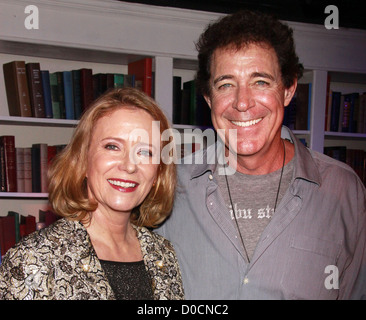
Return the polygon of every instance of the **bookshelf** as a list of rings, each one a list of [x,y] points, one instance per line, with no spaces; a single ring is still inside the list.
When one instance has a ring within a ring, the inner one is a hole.
[[[92,68],[94,73],[120,72],[127,73],[127,63],[146,57],[152,57],[155,76],[155,98],[162,107],[168,118],[172,120],[172,76],[182,76],[182,83],[193,79],[197,65],[196,57],[195,42],[208,23],[219,18],[221,14],[108,0],[77,0],[73,1],[33,0],[0,0],[0,64],[15,60],[24,60],[28,62],[40,62],[41,68],[52,72],[85,68]],[[356,89],[361,92],[366,91],[366,63],[364,57],[366,50],[366,31],[353,29],[326,30],[325,26],[288,22],[293,29],[298,53],[306,70],[303,82],[312,84],[310,124],[309,130],[295,131],[298,136],[305,138],[310,148],[322,152],[325,145],[339,144],[366,149],[366,134],[332,133],[324,131],[324,124],[327,78],[330,73],[333,88],[337,87]],[[0,135],[12,134],[16,136],[16,146],[22,147],[37,143],[61,144],[69,141],[77,121],[73,120],[44,119],[9,117],[2,68],[0,74]],[[47,194],[32,194],[0,193],[0,215],[6,215],[8,210],[14,210],[24,214],[38,215],[38,210],[47,208]],[[25,15],[24,8],[32,4],[38,7],[40,20],[39,29],[27,30],[24,26]],[[194,126],[176,125],[177,130],[194,129]]]

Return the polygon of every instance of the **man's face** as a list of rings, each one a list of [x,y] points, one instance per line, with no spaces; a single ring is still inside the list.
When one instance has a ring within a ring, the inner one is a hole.
[[[265,155],[269,152],[273,152],[270,147],[274,139],[279,139],[284,112],[284,107],[289,104],[295,91],[297,82],[295,81],[293,86],[287,89],[283,85],[279,65],[275,51],[266,45],[251,44],[241,49],[229,48],[218,49],[214,52],[211,64],[210,96],[205,97],[212,111],[212,119],[215,129],[225,129],[225,136],[221,136],[228,148],[229,140],[229,129],[237,129],[237,143],[229,146],[240,156],[250,156],[256,154]]]

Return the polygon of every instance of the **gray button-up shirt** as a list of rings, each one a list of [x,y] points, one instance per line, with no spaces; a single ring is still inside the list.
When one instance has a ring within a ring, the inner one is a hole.
[[[184,289],[187,299],[366,299],[366,193],[365,188],[355,172],[343,163],[305,148],[285,126],[282,131],[282,137],[290,139],[295,145],[296,159],[292,181],[286,193],[278,206],[275,214],[261,236],[250,263],[246,263],[237,230],[226,208],[213,174],[216,167],[211,158],[216,154],[217,144],[210,146],[201,156],[204,164],[179,165],[179,183],[172,215],[157,231],[173,242],[182,272]]]

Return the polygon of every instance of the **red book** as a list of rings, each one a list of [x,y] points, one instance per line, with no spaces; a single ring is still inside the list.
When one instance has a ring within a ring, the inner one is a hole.
[[[25,233],[21,235],[25,236],[30,234],[35,231],[36,231],[36,219],[34,216],[30,215],[26,216],[22,216],[21,215],[20,228],[23,233],[25,231]],[[23,229],[24,227],[21,227],[21,226],[25,226],[25,229],[25,230]]]
[[[5,255],[6,252],[12,247],[16,244],[15,227],[15,217],[13,216],[3,216],[5,217],[0,217],[0,241],[1,255]]]
[[[140,89],[151,97],[152,95],[152,58],[144,58],[144,59],[129,63],[128,66],[128,74],[130,75],[134,75],[135,77],[135,87],[139,89]]]
[[[0,146],[1,150],[0,154],[1,162],[1,170],[2,176],[1,191],[13,192],[17,192],[17,182],[16,161],[15,140],[14,136],[8,135],[10,136],[0,136]]]

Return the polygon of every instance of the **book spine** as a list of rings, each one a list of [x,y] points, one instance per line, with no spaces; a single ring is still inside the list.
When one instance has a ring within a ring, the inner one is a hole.
[[[57,74],[55,73],[50,73],[50,84],[51,92],[52,108],[53,118],[57,119],[61,119],[61,113],[59,97],[59,89],[57,79]]]
[[[43,90],[41,77],[40,64],[38,63],[26,63],[26,69],[28,84],[30,98],[32,109],[32,113],[34,117],[39,118],[45,118],[45,111],[43,94]]]
[[[40,158],[40,149],[38,144],[33,144],[31,149],[31,153],[32,173],[32,192],[37,193],[41,192],[41,180],[40,173],[41,169]]]
[[[82,109],[81,90],[81,79],[80,70],[73,70],[72,73],[72,81],[74,97],[74,107],[75,119],[80,119],[82,114]]]
[[[44,193],[48,192],[47,170],[48,168],[48,145],[43,143],[33,144],[32,147],[32,192],[40,192]]]
[[[32,111],[29,96],[29,92],[28,88],[25,61],[13,61],[3,65],[4,76],[6,91],[9,113],[10,116],[32,117]]]
[[[16,149],[15,147],[16,153],[16,167],[17,185],[17,192],[25,192],[25,187],[24,168],[24,148],[17,147]]]
[[[1,251],[3,255],[11,248],[15,245],[16,241],[15,228],[15,217],[13,216],[6,216],[0,218],[0,233],[2,237],[2,244]]]
[[[63,79],[64,91],[65,111],[65,118],[68,119],[75,119],[74,106],[74,99],[73,86],[72,75],[71,71],[63,71]]]
[[[41,70],[41,76],[43,91],[44,103],[45,117],[48,118],[53,118],[52,100],[51,95],[50,79],[50,75],[48,70]]]
[[[64,89],[63,72],[56,72],[57,79],[58,93],[58,98],[60,109],[60,115],[61,119],[66,119],[65,99],[64,93]]]
[[[94,99],[93,94],[93,78],[92,69],[82,68],[84,69],[80,69],[80,78],[81,94],[82,110],[83,112],[88,109],[89,105],[90,106]]]
[[[13,136],[1,136],[0,139],[0,144],[3,146],[4,152],[5,178],[6,186],[6,191],[9,192],[16,192],[17,190],[16,162],[15,141],[15,137]]]
[[[32,191],[32,164],[31,147],[25,147],[24,150],[24,192],[29,193],[33,192]]]

